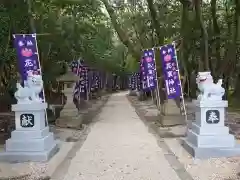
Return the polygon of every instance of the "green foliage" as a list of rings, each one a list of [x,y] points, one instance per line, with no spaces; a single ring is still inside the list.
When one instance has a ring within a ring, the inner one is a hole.
[[[48,0],[27,0],[23,2],[21,1],[3,1],[0,6],[0,57],[0,79],[2,88],[7,88],[11,84],[9,80],[16,80],[16,73],[10,73],[9,69],[14,70],[10,72],[17,72],[16,60],[16,56],[11,37],[13,33],[30,33],[36,28],[40,60],[43,71],[43,77],[46,85],[47,85],[54,81],[63,71],[63,62],[69,62],[80,57],[84,58],[85,62],[94,67],[105,71],[122,73],[122,63],[126,50],[121,45],[116,45],[116,40],[113,29],[106,14],[102,10],[102,4],[97,0],[80,0],[76,1]]]
[[[137,60],[129,54],[127,57],[126,61],[126,65],[125,65],[128,72],[138,72],[139,68],[139,64]]]

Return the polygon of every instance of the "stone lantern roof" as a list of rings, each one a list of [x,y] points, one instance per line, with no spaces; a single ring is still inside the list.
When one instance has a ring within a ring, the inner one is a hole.
[[[57,79],[58,82],[75,82],[79,80],[80,79],[77,75],[72,72],[70,68],[69,67],[67,72],[68,73],[66,73],[58,78]]]

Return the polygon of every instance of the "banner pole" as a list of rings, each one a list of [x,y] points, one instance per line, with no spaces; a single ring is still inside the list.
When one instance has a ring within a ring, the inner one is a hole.
[[[36,45],[36,51],[38,60],[39,70],[42,77],[42,73],[40,61],[38,48],[37,37],[36,39],[37,34],[36,33],[31,35],[33,36],[31,37],[34,37]],[[48,126],[48,122],[47,111],[45,108],[45,120],[46,126]],[[43,101],[46,103],[45,93],[44,86],[42,91],[43,93]]]
[[[79,106],[80,108],[81,98],[81,87],[80,82],[81,84],[80,80],[77,82],[78,84],[78,89],[79,87],[78,96],[78,114],[80,113],[80,109]],[[81,73],[79,72],[80,70],[80,59],[78,59],[78,67],[77,71],[79,78],[80,79],[81,77],[80,78]]]
[[[89,102],[90,88],[90,81],[88,73],[89,73],[89,69],[86,68],[86,77],[87,81],[86,86],[86,90],[87,102]]]
[[[181,80],[179,67],[177,58],[177,54],[176,49],[175,42],[171,43],[173,44],[176,58],[176,64],[178,71],[179,83],[181,91],[182,99],[183,108],[186,122],[187,124],[187,114],[185,105],[185,101],[183,91]]]
[[[153,105],[154,103],[154,99],[153,94],[153,90],[151,90],[151,94]]]
[[[155,68],[155,75],[157,87],[156,96],[157,96],[156,100],[157,98],[157,105],[159,111],[160,109],[160,104],[161,102],[159,93],[159,89],[158,76],[157,69],[157,65],[155,57],[155,48],[152,48],[153,52],[154,52],[154,56]]]

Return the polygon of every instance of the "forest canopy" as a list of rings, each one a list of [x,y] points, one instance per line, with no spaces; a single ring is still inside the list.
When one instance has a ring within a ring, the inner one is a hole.
[[[178,49],[178,58],[183,78],[183,87],[188,87],[184,89],[190,96],[194,96],[194,89],[188,88],[192,78],[199,71],[210,70],[214,78],[223,78],[225,88],[233,91],[227,91],[236,99],[240,99],[240,82],[239,59],[240,37],[240,2],[237,0],[210,0],[206,1],[196,0],[167,0],[163,1],[145,0],[110,0],[39,0],[11,1],[3,0],[0,7],[0,37],[0,51],[1,55],[0,66],[1,89],[10,89],[16,80],[17,64],[16,54],[12,44],[12,33],[37,33],[37,35],[41,63],[44,74],[45,84],[50,84],[60,75],[64,73],[63,66],[64,62],[69,62],[80,57],[84,59],[89,65],[108,72],[120,74],[126,72],[134,72],[138,70],[139,61],[143,49],[159,46],[170,42],[175,41],[180,45]],[[158,75],[161,76],[161,70],[160,63],[157,62],[158,68]],[[156,51],[156,60],[159,61],[159,58]]]

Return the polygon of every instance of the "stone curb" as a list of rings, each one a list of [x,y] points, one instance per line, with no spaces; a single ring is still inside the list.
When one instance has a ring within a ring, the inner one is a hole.
[[[28,174],[25,174],[27,175],[23,175],[15,177],[5,177],[1,178],[0,176],[0,180],[50,180],[51,178],[52,177],[46,176],[47,177],[42,177],[34,178],[30,176],[32,175]]]

